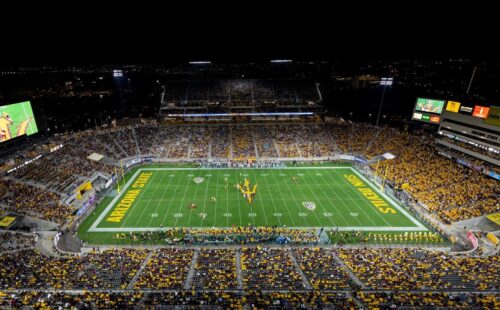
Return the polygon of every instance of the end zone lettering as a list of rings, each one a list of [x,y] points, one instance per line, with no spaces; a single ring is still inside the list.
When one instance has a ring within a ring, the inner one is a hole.
[[[116,223],[121,222],[126,213],[137,197],[140,194],[141,190],[128,190],[117,206],[113,209],[111,213],[106,219],[107,222],[114,222]]]
[[[132,186],[132,188],[143,188],[153,173],[151,172],[147,173],[141,173],[138,178]]]
[[[389,213],[396,214],[397,212],[392,208],[374,192],[371,188],[367,187],[363,181],[359,179],[356,175],[343,175],[354,187],[356,187],[359,192],[369,200],[372,205],[376,207],[379,211],[385,214]]]

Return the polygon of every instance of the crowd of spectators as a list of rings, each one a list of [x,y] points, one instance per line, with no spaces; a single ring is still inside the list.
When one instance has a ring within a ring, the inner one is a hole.
[[[23,215],[27,215],[62,224],[72,219],[72,215],[75,210],[70,206],[63,205],[59,203],[60,199],[59,195],[49,191],[36,187],[27,185],[9,180],[0,180],[0,202],[6,205],[8,209]]]
[[[382,244],[386,243],[391,244],[432,244],[445,243],[445,241],[440,234],[433,232],[411,232],[397,233],[393,232],[389,233],[378,233],[355,231],[344,231],[332,230],[327,232],[330,242],[334,244],[370,244],[368,243]]]
[[[339,292],[306,291],[302,292],[263,292],[259,290],[249,290],[244,292],[222,292],[184,291],[172,293],[166,292],[156,293],[149,293],[144,299],[144,305],[175,305],[183,307],[208,307],[232,309],[322,309],[326,308],[345,309],[356,309],[360,308],[353,299],[347,293]]]
[[[232,155],[233,159],[238,160],[245,160],[250,159],[255,160],[256,158],[255,147],[253,135],[253,127],[248,126],[231,126],[231,135]]]
[[[253,248],[243,248],[241,256],[241,266],[243,274],[243,284],[245,289],[263,290],[274,289],[291,290],[304,289],[306,288],[299,273],[296,269],[292,260],[290,251],[281,249],[267,248],[258,246]]]
[[[428,210],[437,214],[442,220],[453,222],[500,211],[498,202],[500,195],[498,182],[473,169],[459,165],[455,162],[437,154],[432,136],[418,132],[412,134],[392,128],[380,128],[361,123],[330,124],[326,123],[246,125],[181,125],[161,127],[137,122],[130,122],[125,125],[111,128],[94,129],[53,137],[53,145],[63,144],[62,148],[18,170],[13,174],[17,182],[37,185],[63,195],[69,194],[87,178],[98,170],[111,175],[115,169],[112,165],[93,162],[86,157],[94,152],[101,154],[112,160],[144,154],[175,159],[226,159],[241,160],[279,157],[284,158],[325,158],[340,153],[364,155],[368,158],[388,152],[395,154],[395,159],[371,165],[378,175],[387,177],[388,183],[400,188],[405,185],[406,190]],[[39,199],[51,200],[52,194],[48,193],[46,198],[41,198],[37,195],[29,195],[38,199],[35,209],[51,210],[46,207],[41,208]],[[54,219],[58,220],[57,215],[52,215]]]
[[[379,175],[387,175],[387,179],[399,188],[406,184],[411,195],[432,212],[434,212],[442,219],[449,222],[453,222],[499,211],[500,207],[498,203],[500,195],[498,181],[487,177],[482,172],[462,166],[447,158],[437,154],[432,137],[422,134],[410,134],[389,128],[384,128],[373,140],[367,153],[369,157],[386,152],[390,152],[396,155],[396,159],[380,164],[379,168],[375,163],[372,167],[377,170]]]
[[[140,265],[147,256],[147,250],[123,249],[112,249],[101,252],[95,251],[77,256],[61,257],[51,257],[40,254],[37,250],[29,249],[0,255],[0,289],[17,289],[22,288],[45,289],[124,289],[138,270]]]
[[[138,304],[147,305],[221,306],[232,308],[246,305],[252,308],[319,308],[329,305],[350,309],[360,306],[389,308],[393,305],[404,306],[442,306],[461,308],[486,306],[495,308],[499,305],[498,294],[487,295],[500,289],[499,255],[484,257],[456,256],[440,251],[433,251],[414,248],[378,249],[365,248],[333,249],[312,247],[282,248],[256,246],[237,248],[203,248],[199,249],[178,247],[164,248],[154,250],[122,248],[91,252],[75,256],[48,257],[33,249],[23,249],[16,251],[0,252],[0,306],[11,305],[18,308],[23,305],[56,306],[66,308],[70,306],[117,308],[128,308]],[[62,289],[81,290],[71,293],[53,292]],[[241,260],[239,273],[237,259],[239,255]],[[237,282],[241,275],[242,287]],[[192,267],[191,283],[188,277]],[[17,289],[27,289],[23,293]]]
[[[313,289],[328,290],[341,290],[355,287],[355,284],[347,273],[334,258],[335,252],[316,247],[311,247],[309,248],[297,248],[293,250],[293,255],[295,256],[300,268],[301,268],[308,279]]]
[[[249,291],[245,292],[195,291],[155,292],[142,292],[138,291],[113,293],[90,291],[79,293],[44,292],[37,291],[17,292],[15,293],[0,291],[0,307],[11,309],[31,308],[40,309],[134,309],[142,307],[166,307],[193,308],[208,307],[218,309],[234,309],[238,308],[257,309],[322,309],[326,308],[343,309],[433,309],[437,308],[448,309],[498,309],[500,296],[496,294],[434,292],[385,292],[355,291],[352,296],[343,292],[323,292],[319,291],[297,292],[271,292]]]
[[[180,289],[183,287],[194,253],[193,249],[173,248],[163,248],[155,251],[147,262],[146,266],[135,284],[135,288],[174,289]]]
[[[251,131],[252,131],[254,138],[256,150],[257,154],[260,159],[273,158],[278,158],[277,147],[275,141],[277,140],[275,136],[276,132],[271,130],[271,131],[267,129],[267,126],[253,126]]]
[[[36,235],[32,234],[24,233],[19,233],[8,231],[0,231],[0,252],[10,251],[17,250],[34,247],[36,244]]]
[[[438,292],[360,292],[355,296],[364,303],[369,309],[393,309],[397,308],[406,309],[434,309],[438,308],[445,309],[497,309],[500,305],[500,296],[497,294],[480,294],[460,293]]]
[[[454,256],[440,251],[428,251],[416,249],[373,249],[369,248],[359,249],[338,249],[338,255],[345,263],[367,287],[377,289],[410,290],[415,288],[433,290],[498,290],[500,286],[500,271],[494,267],[498,265],[500,257],[496,255],[485,257]]]
[[[227,228],[215,228],[189,229],[185,230],[186,236],[195,244],[209,244],[218,243],[241,244],[257,244],[274,243],[280,237],[285,238],[289,244],[318,244],[319,238],[316,229],[310,228],[292,228],[272,226],[236,226]]]
[[[209,289],[220,290],[237,289],[238,287],[236,265],[236,251],[233,249],[202,249],[199,253],[196,263],[194,273],[192,287],[198,289]]]
[[[273,292],[251,291],[245,296],[246,304],[252,309],[331,309],[353,309],[360,308],[353,299],[346,292],[325,292],[314,290],[315,291],[293,292]]]
[[[126,292],[116,293],[89,291],[78,294],[74,294],[57,292],[31,291],[19,292],[4,292],[0,291],[0,308],[19,309],[29,308],[38,309],[135,309],[139,301],[144,298],[144,292]]]

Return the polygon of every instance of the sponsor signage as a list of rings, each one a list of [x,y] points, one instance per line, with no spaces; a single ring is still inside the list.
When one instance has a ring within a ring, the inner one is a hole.
[[[453,101],[449,101],[447,102],[446,111],[457,113],[458,113],[460,108],[461,103],[459,102]]]
[[[430,118],[430,122],[435,123],[439,123],[440,121],[440,116],[431,116]]]
[[[131,160],[126,163],[125,167],[127,168],[135,164],[137,164],[141,162],[141,158],[137,158],[132,160]]]
[[[468,114],[472,113],[473,109],[472,107],[462,106],[461,106],[459,110],[461,112],[468,113]]]
[[[489,116],[488,115],[490,108],[488,107],[480,106],[476,105],[474,108],[472,115],[472,116],[485,119]]]
[[[500,181],[500,174],[496,173],[492,171],[488,171],[487,174],[489,176],[499,181]]]
[[[484,122],[492,125],[499,126],[500,128],[500,107],[494,106],[490,107],[490,108],[488,117],[484,120]]]

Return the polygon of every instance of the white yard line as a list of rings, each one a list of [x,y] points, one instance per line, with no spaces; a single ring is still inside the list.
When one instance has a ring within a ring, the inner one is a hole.
[[[169,181],[166,187],[167,188],[163,188],[163,192],[161,198],[155,208],[154,213],[154,214],[158,214],[158,208],[164,200],[164,197],[166,193],[169,189],[172,179],[172,177],[169,177]],[[152,222],[153,222],[153,218],[151,215],[151,218],[147,226],[148,227],[150,227]],[[155,201],[157,200],[155,199],[151,199],[150,202]],[[163,182],[163,176],[160,182],[160,185],[162,180]],[[167,175],[166,173],[165,175]]]
[[[417,226],[424,229],[425,230],[427,230],[423,225],[404,209],[390,197],[383,192],[381,191],[377,188],[368,180],[360,173],[355,169],[351,167],[348,167],[356,174],[367,184],[384,198],[393,206],[397,209],[409,219]]]
[[[267,181],[266,177],[264,177],[265,183],[266,183],[266,187],[269,193],[269,195],[271,198],[272,204],[274,208],[276,214],[278,211],[274,202],[273,194],[272,194]],[[279,216],[277,216],[278,220],[279,226],[281,226],[281,221]],[[266,224],[268,223],[266,217]],[[264,209],[264,214],[266,214],[265,210]],[[293,217],[292,219],[292,224],[293,222]],[[282,198],[284,197],[281,194]],[[267,174],[270,175],[271,173]],[[274,177],[273,178],[274,180]]]
[[[188,207],[186,206],[184,201],[186,197],[186,195],[188,191],[188,187],[186,184],[184,194],[180,204],[179,203],[179,208],[177,212],[179,214],[185,214],[182,212],[181,211],[184,205],[184,208]],[[175,218],[174,227],[177,227],[177,223],[180,217],[177,217]],[[192,178],[193,178],[195,177],[193,173],[193,177],[189,177],[186,175],[183,176],[187,177],[191,179],[188,182],[188,183],[192,181]],[[189,212],[192,212],[193,209],[189,209]],[[192,170],[194,169],[189,169]]]
[[[228,173],[228,180],[226,190],[226,213],[230,212],[229,211],[229,195],[230,179],[229,181],[230,176]],[[229,217],[226,217],[226,226],[229,226]],[[215,223],[215,220],[214,221]]]
[[[214,222],[213,226],[214,228],[216,223],[217,205],[218,191],[219,185],[218,187],[219,173],[221,171],[217,170],[216,185],[216,191],[215,195],[216,201],[214,203]]]
[[[313,194],[319,205],[319,203],[320,199],[316,196],[316,194],[314,190],[309,184],[310,183],[306,183],[306,186],[308,186]],[[321,193],[325,196],[330,204],[334,205],[331,201],[328,196],[323,190],[324,189],[320,189]],[[332,218],[334,216],[330,216],[328,217],[335,227],[335,224]],[[341,212],[340,214],[341,216],[343,221],[345,221],[344,217],[343,219]],[[322,207],[326,212],[327,210],[322,205]],[[321,225],[321,220],[318,219],[318,220]],[[324,180],[322,176],[320,176],[323,180]],[[331,185],[330,183],[329,185]],[[332,192],[334,192],[333,190]],[[337,211],[336,209],[335,211]],[[302,193],[302,190],[301,191]]]
[[[137,175],[140,173],[141,169],[138,169],[125,185],[122,191],[117,195],[112,200],[105,209],[99,216],[97,219],[89,229],[88,231],[94,231],[100,223],[109,212],[114,206],[128,188],[132,182],[136,179]]]
[[[289,185],[288,184],[288,180],[285,180],[284,182],[289,190],[292,197],[299,212],[297,213],[306,213],[307,215],[310,214],[310,211],[306,209],[307,210],[302,210],[301,207],[302,203],[297,201],[295,197],[295,195],[293,195],[293,191]],[[315,214],[318,221],[318,224],[321,224],[321,222],[314,211],[311,213]],[[310,226],[307,220],[307,216],[305,216],[304,219],[307,226]],[[298,186],[302,194],[302,196],[304,196],[302,191],[301,186]],[[305,211],[303,212],[300,211]],[[318,202],[319,204],[319,201]]]
[[[240,228],[242,226],[241,217],[241,202],[239,199],[238,203],[238,207],[239,219],[239,224]],[[238,184],[240,181],[241,180],[238,180]],[[245,203],[244,201],[243,203]],[[229,218],[228,216],[227,218]]]
[[[364,214],[364,215],[373,225],[377,225],[377,223],[365,212],[364,207],[361,206],[352,199],[350,194],[341,186],[338,186],[340,184],[331,176],[329,177],[333,180],[331,181],[336,184],[344,194],[346,194],[346,197],[348,197],[348,200],[354,203],[354,204],[360,212]],[[370,203],[366,198],[362,197],[363,199],[363,203],[369,206],[367,207],[369,208],[373,208],[370,204]],[[353,189],[356,193],[358,195],[361,197],[361,194],[353,186],[349,184],[351,186],[350,189]],[[382,219],[386,222],[388,228],[392,226],[385,219]],[[354,217],[358,222],[361,226],[361,221],[356,217],[354,215]],[[348,206],[346,206],[348,211],[349,210]],[[344,181],[347,182],[347,180]]]
[[[134,226],[140,225],[141,221],[142,218],[145,212],[145,211],[149,209],[149,206],[152,201],[150,199],[143,208],[138,220]],[[163,174],[163,176],[161,176],[160,180],[159,184],[155,183],[156,187],[153,192],[152,198],[156,196],[156,192],[162,187],[159,185],[160,184],[162,184],[162,182],[166,174]],[[144,189],[145,192],[148,185],[149,187],[150,182],[154,179],[150,179],[152,180],[148,181],[148,184]],[[154,178],[157,174],[154,174],[153,177]],[[149,225],[149,223],[147,227],[151,226]]]
[[[171,207],[174,200],[175,194],[180,186],[182,179],[183,178],[179,176],[178,178],[179,182],[178,182],[176,187],[174,191],[174,194],[170,200],[169,205],[166,211],[165,210],[165,214],[162,219],[161,225],[163,225],[164,222],[168,215],[168,213]],[[174,177],[170,177],[170,174],[169,176],[170,178],[174,178],[175,176],[174,174]]]
[[[263,200],[259,198],[261,197],[256,194],[254,197],[256,201],[258,200],[262,208],[264,216],[264,218],[266,222],[266,224],[268,223],[267,220],[266,212],[265,211],[264,200]],[[255,184],[257,184],[257,176],[254,170],[253,172],[254,176]],[[255,226],[255,216],[250,217],[252,218],[253,225]],[[251,209],[253,213],[253,211],[255,210]],[[258,198],[258,199],[256,198],[257,196]]]
[[[343,217],[344,212],[349,213],[349,207],[343,201],[347,199],[340,199],[336,192],[332,190],[332,194],[335,196],[334,201],[334,202],[339,201],[339,209],[341,204],[343,212],[339,212],[340,210],[339,211],[335,205],[334,205],[335,210],[338,214],[344,223],[348,223],[350,221],[345,221],[347,220]],[[328,197],[328,192],[320,186],[320,192],[326,197]],[[339,185],[338,183],[334,182],[334,184],[338,187],[342,186],[344,185]],[[323,181],[326,179],[322,177],[324,176],[320,176]],[[361,226],[361,223],[356,217],[356,219]],[[327,182],[328,186],[333,184]],[[331,200],[330,201],[332,204]],[[334,226],[337,227],[339,226]]]
[[[151,183],[149,181],[151,180],[148,180],[145,187],[141,189],[141,191],[133,203],[132,207],[128,210],[127,211],[124,219],[120,227],[124,227],[125,224],[128,220],[130,216],[136,208],[137,204],[142,196],[144,194]],[[156,176],[154,175],[153,174],[152,179]],[[128,186],[127,189],[128,191]]]
[[[206,206],[207,194],[208,194],[209,182],[208,182],[213,176],[213,175],[209,177],[206,174],[205,176],[206,188],[204,200],[203,209],[202,213],[205,213]],[[204,227],[204,221],[200,216],[201,223],[201,227]],[[217,184],[217,180],[216,182],[216,192],[218,187]]]

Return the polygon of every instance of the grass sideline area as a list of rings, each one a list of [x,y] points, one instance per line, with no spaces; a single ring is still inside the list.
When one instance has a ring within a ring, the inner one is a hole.
[[[187,229],[203,229],[254,226],[271,226],[293,228],[334,228],[340,231],[395,232],[427,231],[426,227],[417,220],[404,207],[399,205],[348,164],[310,164],[306,165],[293,165],[283,168],[228,168],[212,169],[198,168],[191,165],[149,165],[136,167],[127,173],[121,185],[121,190],[103,200],[78,228],[79,237],[90,244],[117,244],[118,235],[124,237],[132,244],[158,244],[157,239],[182,239]],[[149,238],[126,238],[131,232]]]

